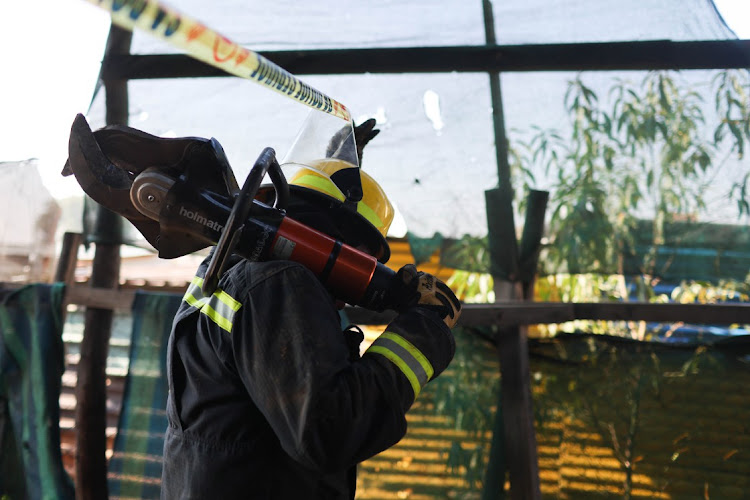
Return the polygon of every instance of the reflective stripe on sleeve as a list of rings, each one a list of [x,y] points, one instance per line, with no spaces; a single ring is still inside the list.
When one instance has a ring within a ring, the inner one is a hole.
[[[397,366],[410,382],[414,392],[415,398],[424,386],[432,377],[434,370],[429,361],[418,349],[404,338],[392,332],[385,332],[373,342],[371,346],[367,349],[367,353],[375,353],[383,356]]]
[[[183,298],[186,303],[193,308],[197,309],[224,330],[231,332],[235,313],[240,309],[241,303],[237,301],[224,291],[219,289],[211,297],[203,297],[201,289],[204,280],[196,275],[192,280]]]
[[[208,301],[208,298],[203,296],[201,289],[203,283],[203,279],[197,276],[192,279],[182,300],[192,307],[199,309]]]

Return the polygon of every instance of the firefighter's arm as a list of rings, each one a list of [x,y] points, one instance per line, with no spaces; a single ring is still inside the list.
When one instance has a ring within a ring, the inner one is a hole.
[[[332,300],[310,272],[298,265],[290,264],[285,270],[255,286],[249,293],[259,300],[249,300],[240,311],[243,328],[232,332],[236,365],[250,396],[269,422],[285,451],[296,460],[309,468],[324,471],[340,470],[360,462],[398,442],[406,432],[405,414],[418,392],[397,361],[380,352],[370,351],[359,361],[351,362]],[[453,341],[447,326],[434,312],[414,306],[397,317],[388,329],[392,342],[398,335],[416,348],[410,351],[417,359],[426,358],[432,366],[432,378],[444,369],[453,354]],[[393,353],[404,354],[391,345]],[[401,358],[405,364],[409,359]]]
[[[400,387],[401,402],[405,409],[412,404],[426,383],[435,378],[448,366],[455,352],[455,343],[451,330],[458,321],[461,311],[461,304],[449,287],[432,275],[418,271],[414,265],[408,265],[399,270],[397,277],[403,284],[401,312],[387,328],[366,351],[365,357],[381,358],[387,361]]]

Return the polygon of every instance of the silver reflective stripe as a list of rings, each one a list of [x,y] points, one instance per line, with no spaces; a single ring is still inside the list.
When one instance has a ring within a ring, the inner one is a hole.
[[[208,302],[208,298],[203,296],[201,289],[203,283],[203,279],[196,276],[192,280],[183,298],[184,301],[193,308],[200,309],[204,304]]]
[[[232,330],[234,315],[241,308],[241,303],[237,301],[224,291],[219,289],[209,297],[204,297],[201,290],[203,279],[196,275],[191,282],[183,298],[183,299],[190,307],[198,310],[223,329],[229,332]]]
[[[417,348],[401,336],[392,332],[385,332],[373,342],[373,344],[368,348],[367,353],[374,353],[382,355],[398,367],[400,371],[404,374],[410,383],[414,392],[415,398],[424,386],[431,378],[434,373],[434,369],[429,361]]]

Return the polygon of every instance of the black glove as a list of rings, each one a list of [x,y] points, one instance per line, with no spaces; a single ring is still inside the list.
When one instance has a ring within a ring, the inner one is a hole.
[[[338,131],[330,140],[326,150],[326,157],[331,158],[338,158],[349,162],[361,166],[363,150],[365,145],[381,131],[374,128],[376,124],[376,120],[371,118],[359,125],[354,127],[354,141],[351,140],[351,135],[352,127],[347,125]],[[351,149],[352,144],[356,145],[356,152]],[[356,154],[356,163],[354,156],[355,152]]]
[[[416,267],[410,264],[401,268],[392,281],[391,290],[399,314],[388,326],[383,334],[374,341],[367,351],[365,355],[381,355],[394,365],[404,376],[403,381],[408,381],[412,391],[401,391],[404,409],[408,409],[425,384],[442,373],[450,363],[455,353],[455,341],[451,330],[460,316],[461,304],[450,289],[443,283],[430,274],[417,271]],[[443,322],[446,328],[439,327],[439,321]]]
[[[376,120],[373,117],[354,127],[355,140],[359,164],[361,167],[362,161],[362,157],[364,146],[368,144],[373,138],[379,134],[380,130],[374,128],[376,124]]]
[[[430,274],[419,271],[413,264],[406,264],[397,273],[399,283],[403,288],[401,294],[404,307],[417,306],[434,311],[445,323],[449,328],[453,328],[458,320],[462,309],[461,303],[449,287],[444,283]]]

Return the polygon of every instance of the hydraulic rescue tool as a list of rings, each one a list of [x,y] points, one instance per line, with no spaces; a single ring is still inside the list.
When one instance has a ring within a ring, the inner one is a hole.
[[[81,187],[94,201],[129,220],[158,252],[160,258],[177,258],[216,244],[203,285],[203,295],[213,294],[230,255],[235,254],[250,260],[284,259],[299,262],[316,274],[337,299],[376,311],[395,309],[411,294],[396,273],[373,257],[294,220],[286,215],[289,187],[272,148],[263,150],[240,190],[222,147],[216,140],[192,137],[178,138],[161,138],[126,126],[109,126],[93,132],[83,116],[79,114],[72,125],[69,143],[69,156],[62,175],[74,174]],[[254,198],[267,174],[276,193],[273,205],[263,203]]]

